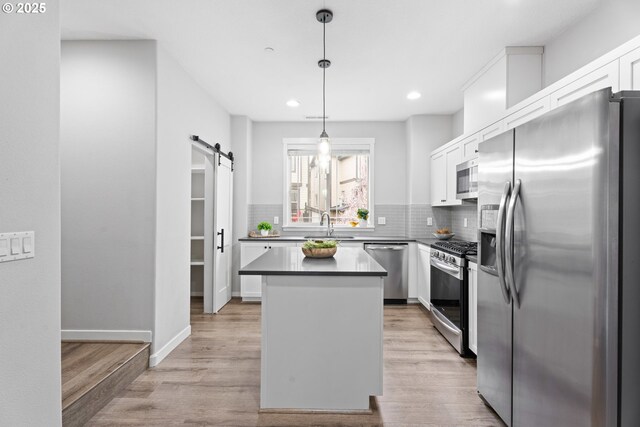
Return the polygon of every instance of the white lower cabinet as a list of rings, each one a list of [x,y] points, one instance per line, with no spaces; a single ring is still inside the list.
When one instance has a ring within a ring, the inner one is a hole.
[[[280,247],[293,247],[297,246],[297,242],[268,242],[243,242],[241,245],[241,267],[245,266],[256,259],[271,248]],[[241,296],[244,301],[259,301],[261,297],[261,276],[240,276],[241,286]]]
[[[469,327],[468,331],[469,349],[477,355],[477,264],[472,262],[468,263],[468,296],[469,294],[468,302],[469,306],[468,307]]]
[[[418,244],[418,266],[417,271],[418,275],[418,300],[426,308],[430,310],[430,248],[428,245]]]

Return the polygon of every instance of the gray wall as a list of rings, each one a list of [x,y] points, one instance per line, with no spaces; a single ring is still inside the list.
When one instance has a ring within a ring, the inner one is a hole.
[[[544,83],[546,87],[551,84],[618,46],[640,34],[640,0],[603,0],[597,8],[583,19],[570,27],[560,35],[545,45],[544,60],[545,65],[544,74]]]
[[[251,197],[252,155],[252,138],[253,124],[250,118],[246,116],[231,116],[231,133],[232,147],[235,159],[233,176],[234,182],[233,207],[233,271],[235,272],[240,266],[240,259],[241,255],[240,246],[238,239],[246,236],[249,228],[248,221],[249,217],[248,212],[249,201]],[[236,293],[240,293],[240,277],[236,274],[232,274],[232,291]]]
[[[62,43],[61,94],[62,272],[62,330],[152,330],[155,273],[156,179],[156,56],[155,41],[69,41]]]
[[[406,163],[405,122],[336,122],[326,124],[327,133],[333,138],[354,137],[375,137],[375,176],[374,180],[376,204],[403,204],[407,201],[404,189],[406,178],[406,169],[402,166]],[[283,138],[317,138],[322,130],[321,123],[289,122],[254,122],[253,130],[252,155],[251,204],[266,204],[283,203],[283,170],[284,166],[283,147]]]
[[[155,272],[155,314],[153,352],[159,350],[190,324],[190,250],[191,192],[191,146],[188,135],[195,134],[212,143],[220,143],[224,151],[230,150],[230,116],[204,89],[197,84],[175,60],[159,45],[157,55],[157,135],[156,158],[157,171],[156,178],[156,249]]]
[[[0,232],[35,231],[35,258],[0,264],[0,426],[57,426],[61,425],[60,344],[60,217],[59,146],[59,74],[60,38],[58,0],[47,1],[47,13],[35,15],[0,14],[0,182]]]

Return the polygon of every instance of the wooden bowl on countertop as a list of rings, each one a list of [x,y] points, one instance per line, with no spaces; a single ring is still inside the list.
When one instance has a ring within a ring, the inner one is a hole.
[[[313,249],[302,248],[302,252],[304,253],[305,257],[312,258],[329,258],[334,256],[337,251],[337,246],[332,248],[311,248]]]

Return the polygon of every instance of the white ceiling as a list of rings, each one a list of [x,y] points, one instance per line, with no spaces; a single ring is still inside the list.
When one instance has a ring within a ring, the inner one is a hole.
[[[322,56],[322,25],[316,21],[315,11],[325,7],[334,11],[334,19],[327,27],[327,57],[333,64],[327,71],[327,114],[330,120],[403,120],[413,114],[450,114],[462,108],[461,86],[505,46],[524,46],[543,45],[595,8],[600,0],[320,0],[63,0],[61,4],[62,39],[155,39],[182,64],[184,68],[232,114],[246,115],[258,121],[303,120],[306,115],[321,116],[321,70],[316,63]],[[413,102],[406,99],[406,94],[414,90],[421,92],[423,97]],[[286,106],[285,102],[293,97],[302,103],[296,110]],[[276,49],[271,53],[264,52],[267,46]]]

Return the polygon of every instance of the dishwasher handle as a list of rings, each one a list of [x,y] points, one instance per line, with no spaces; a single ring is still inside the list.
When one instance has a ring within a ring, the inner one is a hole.
[[[389,250],[398,251],[405,250],[407,246],[367,246],[366,245],[365,250]]]

